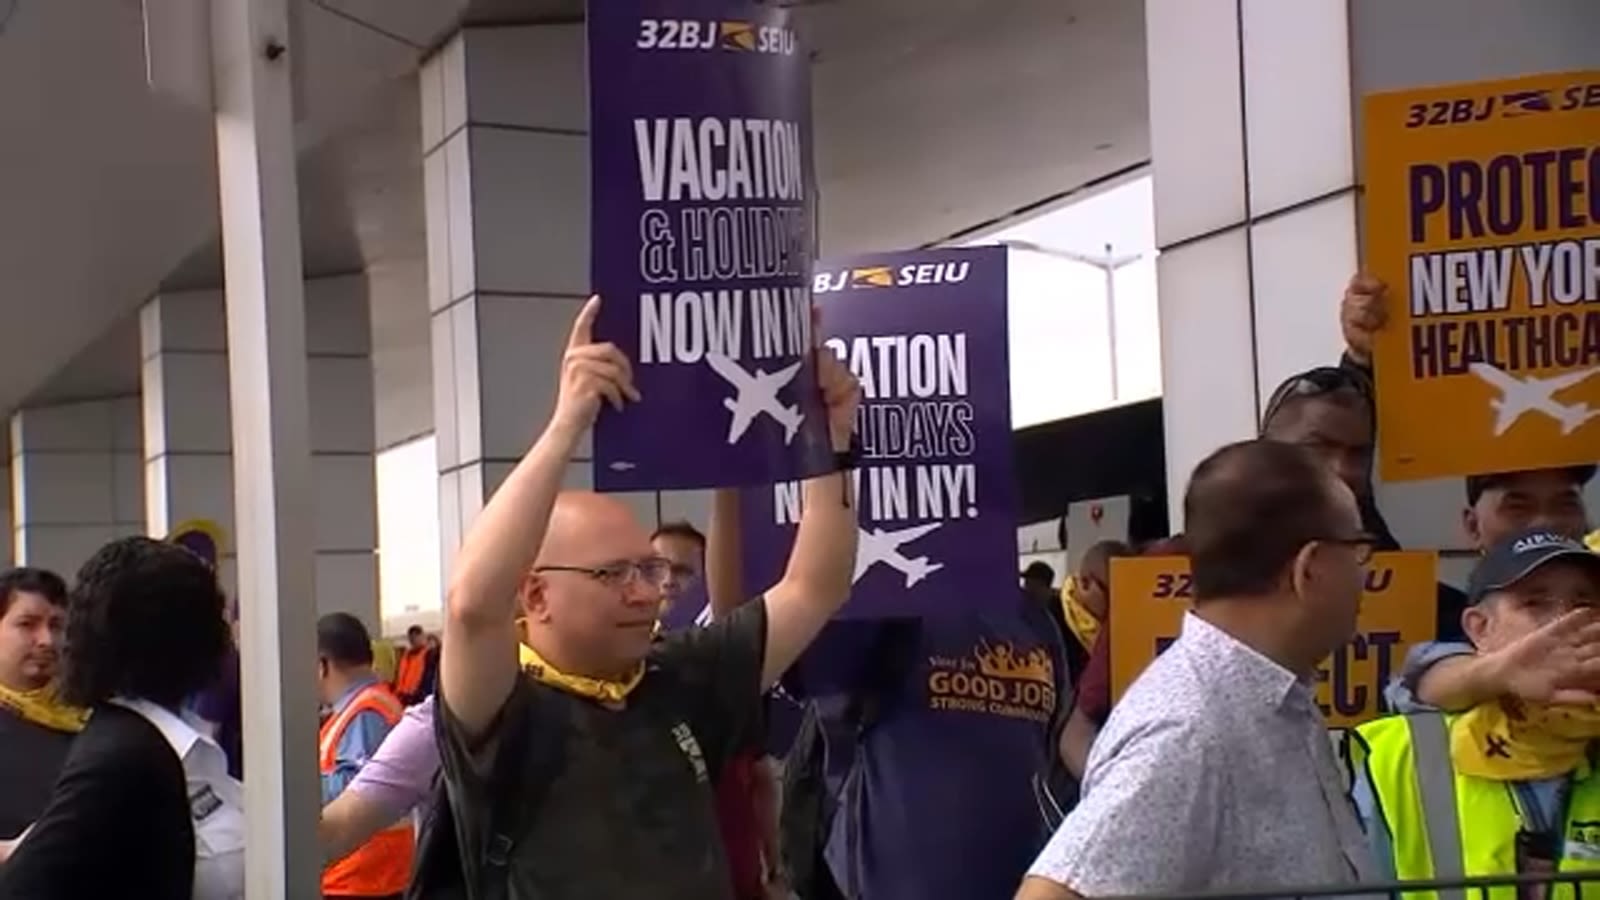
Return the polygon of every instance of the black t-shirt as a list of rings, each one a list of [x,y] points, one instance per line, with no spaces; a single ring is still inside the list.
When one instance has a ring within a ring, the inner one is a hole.
[[[713,785],[723,763],[737,748],[759,706],[766,631],[764,600],[744,604],[724,621],[668,636],[652,648],[644,678],[620,711],[563,692],[551,691],[535,704],[532,692],[548,689],[521,678],[488,734],[470,743],[441,695],[437,703],[446,731],[441,763],[450,789],[465,817],[483,814],[495,787],[488,783],[503,736],[512,728],[562,729],[565,747],[560,773],[543,790],[538,810],[525,818],[508,867],[513,900],[584,900],[647,896],[655,900],[731,900],[731,883],[715,813]],[[474,831],[483,823],[468,820],[459,824]]]
[[[54,785],[75,735],[48,728],[25,720],[8,709],[0,706],[0,839],[11,839],[35,822],[47,805]]]
[[[191,900],[194,888],[195,846],[192,812],[181,761],[158,729],[141,715],[114,704],[97,705],[83,731],[75,738],[44,811],[6,864],[0,867],[0,900],[82,900],[107,896],[143,900]]]

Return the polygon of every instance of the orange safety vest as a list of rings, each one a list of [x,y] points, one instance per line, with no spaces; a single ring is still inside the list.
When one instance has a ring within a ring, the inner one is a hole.
[[[396,693],[405,696],[413,695],[420,689],[426,666],[427,648],[406,649],[399,659],[394,686]]]
[[[332,896],[357,897],[380,897],[404,893],[409,881],[415,842],[409,816],[390,827],[379,832],[351,854],[327,867],[322,878],[322,894]],[[338,747],[345,731],[356,715],[368,711],[377,712],[391,728],[400,721],[404,711],[401,703],[385,686],[375,683],[359,690],[346,706],[323,723],[319,735],[320,772],[326,776],[334,771]]]

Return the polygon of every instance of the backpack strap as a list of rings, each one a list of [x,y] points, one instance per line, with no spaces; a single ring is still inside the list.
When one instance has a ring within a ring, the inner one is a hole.
[[[431,803],[419,829],[411,878],[404,896],[405,900],[419,900],[458,896],[456,889],[465,890],[462,886],[464,875],[460,852],[459,835],[441,768],[434,773],[430,790]]]
[[[529,679],[527,701],[519,723],[502,734],[503,745],[498,749],[490,783],[489,807],[474,891],[469,891],[474,900],[504,900],[510,896],[509,862],[528,821],[541,807],[550,786],[565,764],[566,709],[552,688]]]
[[[501,726],[492,772],[484,785],[487,796],[466,797],[447,789],[442,768],[435,778],[433,805],[419,838],[412,882],[405,895],[408,900],[463,897],[467,900],[507,900],[511,895],[508,865],[530,817],[536,815],[552,783],[565,764],[566,710],[551,689],[530,680],[517,686],[501,714],[508,719]],[[450,745],[443,714],[435,714],[435,736],[442,748]]]
[[[824,740],[815,702],[807,702],[782,770],[780,796],[784,799],[779,811],[779,846],[781,862],[789,884],[801,897],[811,897],[815,869],[820,859],[817,830],[828,817],[823,795],[825,774],[823,767]]]

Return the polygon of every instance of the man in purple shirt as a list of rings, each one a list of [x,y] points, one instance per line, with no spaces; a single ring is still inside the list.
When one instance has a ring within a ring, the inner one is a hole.
[[[434,736],[434,698],[430,696],[420,704],[407,709],[403,717],[345,788],[343,792],[323,809],[319,829],[319,837],[328,860],[343,858],[377,832],[415,809],[419,823],[425,817],[435,775],[439,769],[440,759]]]

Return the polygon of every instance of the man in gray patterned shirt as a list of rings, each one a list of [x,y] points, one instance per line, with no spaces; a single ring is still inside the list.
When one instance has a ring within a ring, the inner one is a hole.
[[[1195,468],[1185,498],[1185,537],[1191,551],[1194,604],[1177,641],[1147,668],[1116,707],[1090,753],[1082,801],[1057,831],[1025,879],[1016,900],[1046,900],[1167,893],[1352,885],[1373,878],[1373,866],[1310,686],[1318,663],[1353,636],[1370,536],[1362,534],[1355,495],[1306,450],[1294,445],[1258,440],[1225,446]]]

